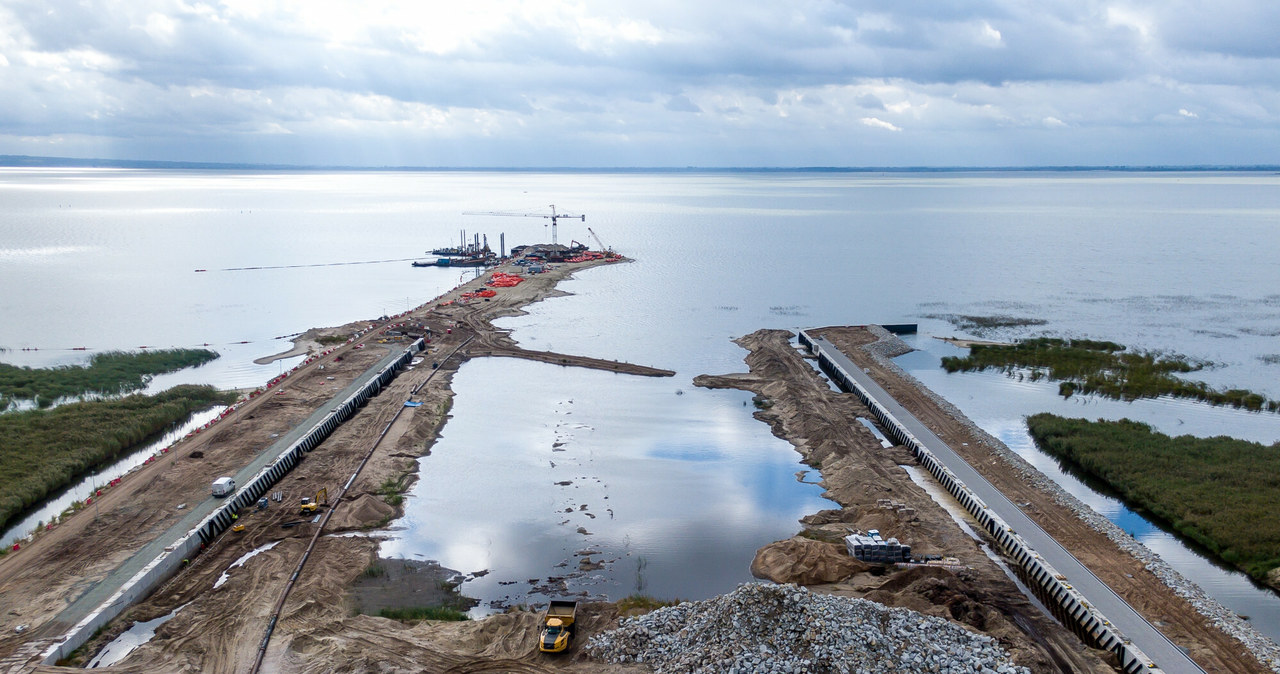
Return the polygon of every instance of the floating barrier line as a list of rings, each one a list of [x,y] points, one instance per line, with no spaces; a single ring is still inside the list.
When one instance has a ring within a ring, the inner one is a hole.
[[[427,258],[416,257],[412,258],[407,258],[365,261],[338,262],[288,265],[257,266],[215,269],[211,271],[241,271],[264,270],[287,269],[322,267],[356,265],[389,263],[422,260]],[[197,273],[209,272],[211,270],[205,269],[197,269],[193,271]]]
[[[197,343],[184,346],[180,345],[167,346],[151,345],[139,345],[131,347],[109,347],[103,348],[86,346],[68,347],[0,347],[0,353],[7,352],[71,351],[90,352],[94,353],[105,352],[139,350],[197,348],[208,347],[242,345],[266,342],[292,338],[298,335],[252,340],[244,340],[214,343]]]

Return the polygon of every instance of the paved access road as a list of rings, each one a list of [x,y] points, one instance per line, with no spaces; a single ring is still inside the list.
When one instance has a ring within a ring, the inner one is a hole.
[[[218,475],[213,475],[198,493],[192,494],[184,515],[179,521],[136,552],[63,609],[51,624],[59,634],[74,626],[98,608],[146,566],[159,557],[166,547],[178,541],[226,500],[212,497],[208,487]],[[275,461],[280,454],[322,420],[331,410],[362,387],[384,367],[403,353],[403,349],[395,348],[317,409],[308,417],[261,452],[233,476],[238,488],[244,485],[264,467]]]
[[[1072,585],[1125,636],[1144,652],[1163,670],[1172,674],[1204,674],[1203,670],[1182,651],[1033,521],[927,427],[889,395],[880,385],[824,337],[813,341],[820,350],[861,385],[897,419],[946,466],[1048,562],[1067,577]]]

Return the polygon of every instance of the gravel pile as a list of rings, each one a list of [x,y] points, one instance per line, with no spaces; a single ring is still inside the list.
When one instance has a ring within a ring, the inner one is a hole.
[[[747,584],[726,595],[699,602],[687,602],[623,621],[618,629],[593,636],[585,646],[589,656],[613,663],[647,663],[660,673],[710,672],[825,673],[933,672],[943,674],[1027,674],[1030,670],[1014,665],[994,638],[974,633],[946,621],[906,609],[888,607],[865,600],[814,594],[798,586]]]
[[[1204,592],[1199,586],[1182,575],[1150,549],[1062,488],[1011,450],[1002,442],[979,427],[951,403],[935,393],[897,365],[891,359],[913,349],[896,336],[879,326],[869,326],[869,331],[880,340],[864,347],[882,366],[895,372],[905,380],[911,382],[948,413],[982,439],[987,446],[1002,457],[1030,483],[1053,497],[1058,503],[1071,509],[1091,527],[1107,536],[1119,546],[1144,564],[1145,568],[1194,606],[1199,613],[1209,619],[1215,626],[1236,639],[1266,666],[1280,674],[1280,645],[1259,632],[1247,622]]]

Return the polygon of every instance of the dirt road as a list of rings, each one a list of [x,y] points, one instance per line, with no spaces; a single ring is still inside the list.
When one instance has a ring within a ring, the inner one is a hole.
[[[134,621],[156,618],[181,607],[175,617],[158,628],[156,637],[118,666],[120,671],[244,672],[253,661],[273,605],[316,526],[298,515],[298,500],[325,488],[336,494],[381,431],[422,381],[432,380],[412,398],[423,405],[405,409],[342,503],[337,504],[330,526],[334,533],[382,527],[398,512],[384,497],[409,486],[418,457],[425,453],[447,416],[452,393],[448,385],[461,362],[480,354],[521,357],[649,376],[671,376],[669,371],[596,359],[523,351],[489,322],[555,293],[556,282],[603,261],[564,264],[486,299],[467,295],[483,289],[487,274],[391,322],[356,322],[318,335],[364,335],[300,369],[269,392],[245,403],[209,431],[185,440],[164,456],[130,475],[95,503],[1,560],[0,671],[22,671],[30,656],[59,636],[67,628],[56,620],[59,611],[182,515],[181,504],[206,497],[212,476],[228,474],[307,416],[384,354],[382,327],[389,323],[421,324],[431,335],[423,363],[399,376],[274,487],[284,498],[263,512],[242,513],[246,531],[225,533],[147,600],[130,609],[72,659],[80,663]],[[288,600],[267,655],[265,671],[362,670],[361,662],[379,661],[382,671],[482,671],[498,657],[517,671],[543,671],[529,637],[467,651],[492,630],[532,630],[533,614],[474,624],[410,627],[385,619],[351,615],[343,596],[374,558],[375,542],[363,537],[325,535]],[[432,375],[432,363],[471,338],[478,351],[463,348]],[[227,571],[236,559],[271,542],[276,544],[240,567]]]
[[[1004,454],[993,451],[985,440],[973,433],[968,425],[959,423],[928,395],[893,371],[884,367],[864,350],[848,347],[868,339],[865,330],[840,328],[820,331],[860,366],[866,368],[889,393],[928,426],[1015,503],[1031,503],[1024,510],[1048,533],[1070,550],[1074,556],[1191,656],[1207,672],[1263,672],[1270,671],[1238,642],[1218,629],[1185,600],[1147,570],[1140,561],[1122,550],[1108,538],[1082,521],[1069,509],[1024,479],[1022,471],[1010,465]]]

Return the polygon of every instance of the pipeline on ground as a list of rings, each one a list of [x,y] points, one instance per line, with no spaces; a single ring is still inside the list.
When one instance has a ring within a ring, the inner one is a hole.
[[[300,575],[319,538],[322,534],[331,516],[370,459],[372,455],[406,408],[401,406],[379,434],[351,476],[336,497],[333,504],[325,513],[275,605],[272,616],[260,642],[253,666],[250,670],[250,674],[258,674],[273,632],[277,624],[288,596]],[[439,361],[441,365],[449,360],[459,350],[468,344],[475,337],[469,337]],[[439,369],[433,369],[425,380],[411,390],[411,395],[415,395],[432,379]]]

